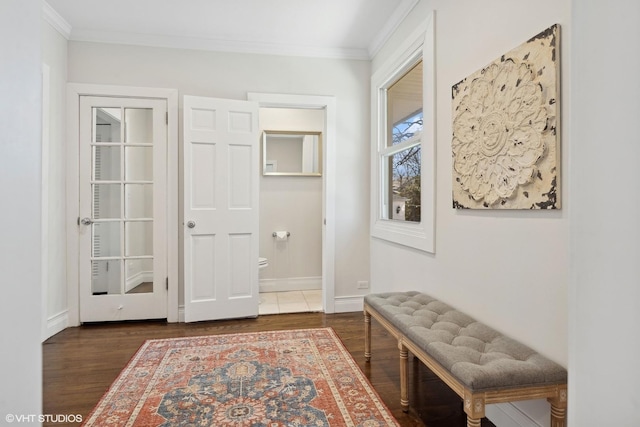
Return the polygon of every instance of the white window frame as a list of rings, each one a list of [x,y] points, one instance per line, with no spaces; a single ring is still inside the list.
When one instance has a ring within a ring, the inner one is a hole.
[[[371,235],[370,236],[435,254],[435,129],[435,78],[434,39],[434,14],[432,11],[428,18],[405,40],[391,57],[373,74],[371,87],[372,109],[372,160]],[[391,150],[395,152],[401,144],[387,148],[386,90],[413,67],[422,59],[423,63],[423,130],[421,134],[421,223],[386,219],[383,204],[387,183],[383,161]]]

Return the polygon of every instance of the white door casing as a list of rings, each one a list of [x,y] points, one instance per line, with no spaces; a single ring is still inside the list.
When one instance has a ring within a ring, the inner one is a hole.
[[[337,129],[336,98],[331,96],[262,93],[249,92],[248,99],[259,103],[259,107],[291,108],[308,109],[323,109],[325,113],[325,126],[323,138],[323,172],[322,176],[323,184],[323,215],[322,252],[322,290],[323,312],[328,313],[353,311],[353,306],[343,304],[336,308],[335,287],[336,206],[336,170],[337,156],[336,151]]]
[[[68,142],[66,150],[67,159],[66,168],[66,200],[67,220],[66,225],[67,241],[67,310],[55,315],[69,326],[80,325],[80,310],[79,245],[81,228],[77,223],[80,216],[79,205],[79,154],[80,138],[79,131],[80,125],[79,118],[80,100],[82,96],[120,97],[156,99],[163,100],[168,105],[167,190],[167,235],[168,305],[167,322],[179,322],[179,301],[178,283],[179,277],[178,252],[179,248],[178,171],[179,166],[178,101],[178,93],[177,89],[123,86],[77,83],[67,83],[67,136]]]
[[[183,105],[184,113],[184,154],[183,158],[184,190],[184,259],[185,322],[230,318],[253,317],[258,316],[259,292],[258,280],[259,220],[259,149],[258,106],[255,102],[189,96],[185,96]]]
[[[79,112],[79,213],[83,221],[79,221],[79,288],[80,322],[167,318],[167,151],[167,101],[154,99],[81,96]],[[113,112],[112,121],[117,124],[105,139],[101,136],[98,114],[110,119],[107,111]],[[152,288],[142,293],[128,294],[129,290],[142,282],[152,282]],[[133,126],[134,119],[141,126]]]

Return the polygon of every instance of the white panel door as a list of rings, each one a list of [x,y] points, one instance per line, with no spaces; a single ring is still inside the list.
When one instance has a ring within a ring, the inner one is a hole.
[[[82,96],[80,100],[79,193],[79,238],[80,322],[167,318],[167,127],[166,123],[167,105],[166,100]]]
[[[258,274],[259,180],[259,149],[258,104],[253,102],[184,96],[184,254],[185,322],[257,316],[259,300]]]

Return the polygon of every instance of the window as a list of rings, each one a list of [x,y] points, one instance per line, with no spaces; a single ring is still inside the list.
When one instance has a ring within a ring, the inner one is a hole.
[[[387,89],[386,100],[386,117],[387,125],[386,146],[381,151],[382,161],[384,165],[385,195],[383,203],[383,218],[402,221],[420,222],[421,218],[421,136],[423,128],[423,100],[422,81],[423,67],[421,61]]]
[[[372,77],[373,112],[372,117],[374,141],[373,145],[372,220],[371,236],[434,253],[434,185],[435,175],[433,106],[434,102],[434,74],[432,22],[430,18],[421,28],[417,30],[404,42],[396,55],[388,60]]]

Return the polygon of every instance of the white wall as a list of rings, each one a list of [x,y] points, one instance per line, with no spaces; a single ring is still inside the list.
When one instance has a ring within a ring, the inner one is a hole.
[[[260,256],[268,259],[269,266],[260,270],[261,289],[283,289],[287,286],[296,287],[295,283],[317,289],[321,289],[322,263],[322,177],[265,176],[261,175],[260,180]],[[260,130],[324,132],[324,110],[273,108],[260,108]],[[287,241],[278,241],[271,235],[275,231],[288,231],[292,234]],[[305,279],[288,282],[292,278]]]
[[[436,254],[432,255],[375,239],[371,241],[371,271],[372,291],[407,290],[413,289],[428,293],[462,310],[501,331],[516,338],[566,367],[568,356],[567,318],[569,212],[572,200],[566,189],[566,178],[562,186],[563,208],[558,211],[462,211],[452,209],[451,112],[451,86],[555,23],[561,25],[562,111],[562,169],[564,176],[568,176],[571,146],[569,121],[571,22],[571,1],[543,0],[532,2],[505,0],[456,0],[422,0],[374,59],[372,68],[375,72],[417,25],[421,25],[431,9],[435,9],[436,99]],[[549,425],[549,406],[544,400],[530,404],[518,404],[519,408],[541,425]]]
[[[62,330],[68,325],[67,316],[66,235],[65,223],[66,219],[65,181],[66,165],[65,123],[67,67],[67,40],[46,21],[42,19],[42,61],[49,68],[49,105],[44,107],[48,109],[49,120],[48,139],[43,142],[49,145],[43,149],[47,156],[42,159],[46,162],[43,168],[46,173],[45,182],[48,204],[44,208],[47,216],[43,230],[46,234],[46,243],[43,255],[45,264],[44,285],[45,300],[43,340]]]
[[[41,3],[37,1],[1,1],[0,6],[0,91],[0,199],[2,205],[0,212],[0,267],[3,297],[0,318],[2,342],[0,346],[0,412],[3,422],[8,414],[39,414],[42,410],[42,383],[41,319],[43,311],[41,297],[41,158],[42,77]],[[25,422],[20,425],[38,425]]]
[[[640,157],[640,135],[637,130],[640,113],[640,25],[640,3],[636,0],[613,0],[608,2],[574,1],[572,39],[576,40],[572,62],[571,134],[574,142],[570,160],[571,233],[570,242],[570,291],[569,414],[570,426],[640,426],[640,368],[640,262],[640,181],[637,162]]]
[[[363,293],[355,288],[357,280],[369,280],[369,251],[368,222],[369,196],[369,144],[369,87],[370,63],[366,61],[323,59],[228,53],[77,42],[70,42],[68,72],[70,82],[177,88],[181,94],[246,100],[248,92],[302,94],[335,96],[337,105],[337,149],[336,182],[340,183],[336,203],[340,208],[336,216],[336,240],[335,293],[336,297]],[[182,283],[180,289],[180,303],[182,303]]]

